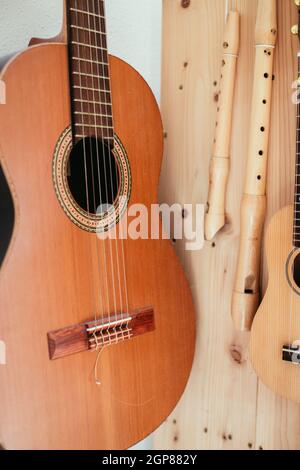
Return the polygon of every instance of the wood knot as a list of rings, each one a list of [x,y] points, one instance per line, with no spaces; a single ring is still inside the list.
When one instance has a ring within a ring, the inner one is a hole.
[[[231,356],[235,363],[241,364],[244,362],[242,354],[239,346],[233,345],[232,347],[231,345],[230,352]]]
[[[190,5],[190,1],[192,0],[182,0],[181,2],[181,6],[184,8],[188,8]]]

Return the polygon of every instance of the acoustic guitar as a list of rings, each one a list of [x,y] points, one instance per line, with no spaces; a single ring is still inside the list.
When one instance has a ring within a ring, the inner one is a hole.
[[[297,98],[296,166],[295,177],[295,198],[293,206],[289,206],[279,211],[272,219],[266,235],[266,249],[269,271],[269,279],[267,291],[262,303],[255,317],[251,333],[251,358],[253,366],[259,377],[268,387],[278,394],[293,401],[300,402],[300,106],[299,102],[300,92],[300,54],[298,54],[298,78],[296,94]],[[293,28],[300,38],[300,13],[299,16],[299,25]],[[299,0],[295,0],[296,5],[300,6]]]
[[[147,436],[165,420],[177,403],[187,383],[194,355],[195,331],[194,308],[188,284],[170,241],[165,239],[125,238],[119,228],[124,221],[127,200],[129,209],[138,202],[150,209],[156,201],[163,146],[162,124],[158,107],[149,86],[133,68],[121,60],[108,54],[103,0],[68,0],[65,5],[65,25],[61,34],[52,41],[33,40],[29,48],[8,61],[2,69],[0,78],[6,89],[6,104],[0,105],[1,209],[0,342],[3,357],[0,366],[0,444],[7,449],[124,449]],[[106,236],[113,230],[118,233],[115,238]]]

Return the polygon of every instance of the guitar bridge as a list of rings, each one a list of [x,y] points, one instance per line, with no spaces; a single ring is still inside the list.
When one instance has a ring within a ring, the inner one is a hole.
[[[143,309],[134,311],[130,314],[113,314],[108,316],[104,316],[96,320],[83,323],[57,330],[48,333],[49,358],[52,360],[75,354],[80,352],[98,350],[106,346],[112,345],[155,330],[153,307]]]
[[[300,364],[300,343],[299,345],[295,344],[296,345],[284,345],[282,349],[282,360],[288,362],[290,362],[294,364]]]

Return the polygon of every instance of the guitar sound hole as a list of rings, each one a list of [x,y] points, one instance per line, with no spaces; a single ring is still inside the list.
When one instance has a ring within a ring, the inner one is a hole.
[[[113,205],[117,198],[119,191],[120,181],[119,168],[115,157],[108,145],[99,139],[87,137],[78,142],[73,148],[70,154],[68,165],[68,176],[67,176],[69,188],[74,199],[81,208],[88,213],[96,215],[99,205]]]
[[[293,277],[294,281],[298,288],[300,288],[300,253],[295,257],[293,267]]]

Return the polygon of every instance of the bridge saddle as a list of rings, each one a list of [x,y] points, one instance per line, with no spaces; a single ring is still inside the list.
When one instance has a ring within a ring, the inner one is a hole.
[[[48,333],[48,340],[49,356],[51,360],[57,359],[77,353],[90,350],[98,350],[105,346],[109,346],[155,330],[154,318],[154,310],[151,306],[146,308],[134,311],[130,314],[120,313],[103,316],[96,320],[78,324],[53,331]]]

